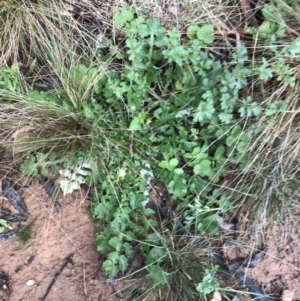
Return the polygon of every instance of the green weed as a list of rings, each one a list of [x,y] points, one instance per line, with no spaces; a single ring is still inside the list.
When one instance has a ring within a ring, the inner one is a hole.
[[[19,241],[22,245],[25,245],[31,238],[32,237],[31,228],[30,226],[24,226],[22,227],[18,230],[17,237]]]
[[[8,226],[7,222],[3,219],[0,219],[0,234],[4,232],[5,228],[9,227]]]
[[[186,39],[176,28],[166,31],[156,19],[132,18],[131,12],[123,9],[115,18],[115,25],[126,37],[123,48],[115,59],[124,61],[118,68],[104,64],[90,67],[74,61],[68,68],[60,64],[60,59],[52,64],[55,73],[61,84],[61,88],[49,93],[45,91],[9,91],[2,89],[0,93],[4,99],[14,101],[5,103],[2,110],[11,116],[5,123],[6,129],[11,129],[16,121],[13,117],[17,113],[23,128],[27,129],[29,135],[21,143],[21,152],[30,155],[22,166],[24,172],[38,162],[54,161],[63,156],[66,163],[60,165],[60,170],[68,170],[68,177],[62,172],[65,182],[74,177],[70,173],[79,163],[78,151],[82,153],[85,162],[92,166],[90,181],[97,185],[92,208],[93,216],[102,221],[96,241],[98,250],[109,255],[103,266],[110,278],[126,269],[132,249],[129,242],[134,239],[145,239],[157,222],[150,217],[154,211],[146,207],[148,181],[155,176],[164,182],[173,199],[181,199],[177,211],[184,210],[183,216],[185,225],[192,228],[198,233],[218,234],[217,214],[231,211],[231,203],[227,195],[214,187],[229,171],[232,164],[241,170],[249,160],[247,152],[255,136],[263,131],[263,127],[254,127],[261,116],[284,112],[287,106],[281,101],[259,101],[243,95],[242,89],[247,86],[250,78],[257,77],[261,83],[269,77],[270,72],[276,72],[277,65],[269,70],[264,60],[261,67],[251,66],[246,46],[240,43],[226,68],[207,49],[214,41],[214,28],[208,25],[188,27]],[[80,180],[71,184],[72,189],[64,189],[65,193],[79,187],[86,180],[80,175]],[[102,48],[97,53],[98,58],[106,60],[106,50]],[[295,85],[287,79],[287,84]],[[43,173],[48,173],[44,166]]]

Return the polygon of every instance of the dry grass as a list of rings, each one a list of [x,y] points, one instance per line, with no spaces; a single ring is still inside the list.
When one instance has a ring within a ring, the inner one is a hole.
[[[88,0],[78,4],[74,3],[70,4],[61,0],[39,1],[19,1],[11,0],[3,2],[0,11],[0,67],[12,66],[16,73],[8,75],[12,83],[18,83],[17,88],[8,90],[5,86],[1,91],[2,98],[6,100],[2,105],[0,114],[1,134],[1,140],[0,144],[6,147],[13,147],[13,152],[25,155],[38,150],[42,150],[51,152],[56,150],[63,155],[77,152],[80,148],[87,149],[91,146],[91,138],[92,126],[80,112],[84,103],[90,100],[94,83],[106,72],[105,64],[97,61],[97,72],[92,76],[86,72],[81,75],[82,83],[78,82],[78,77],[74,71],[77,65],[84,64],[91,70],[95,63],[93,48],[97,33],[85,21],[91,16],[95,22],[97,9],[94,2]],[[49,101],[38,96],[40,90],[46,91],[45,96],[54,96],[59,100],[68,99],[75,108],[72,112],[60,103],[49,103]],[[36,90],[36,97],[28,94],[31,90]]]
[[[71,46],[76,45],[76,53],[84,53],[89,44],[93,42],[100,29],[105,33],[108,23],[106,13],[107,8],[99,5],[97,6],[94,1],[88,0],[78,3],[72,2],[71,4],[66,1],[60,0],[39,1],[15,0],[1,1],[0,10],[0,67],[10,66],[21,63],[23,67],[29,66],[33,59],[36,59],[42,68],[48,63],[44,59],[46,53],[51,58],[52,53],[49,51],[54,49],[57,44],[66,56],[69,53]],[[93,24],[85,22],[90,19]]]
[[[79,151],[80,149],[89,151],[92,146],[92,133],[96,130],[91,122],[84,116],[83,109],[84,104],[89,102],[91,95],[94,83],[102,77],[105,71],[105,67],[98,66],[97,71],[92,77],[87,71],[81,74],[82,85],[78,85],[78,76],[75,71],[77,64],[67,68],[60,65],[58,69],[53,71],[57,76],[53,79],[60,83],[60,88],[51,93],[46,93],[42,94],[36,91],[35,94],[28,94],[26,90],[20,91],[15,91],[1,90],[1,94],[6,100],[2,105],[0,115],[1,130],[3,139],[0,143],[6,147],[13,147],[13,152],[25,155],[36,151],[57,152],[63,155]],[[63,105],[63,99],[69,99],[72,109]],[[58,102],[49,102],[48,97],[55,97]]]
[[[298,79],[296,86],[290,89],[285,86],[278,87],[272,96],[274,100],[283,99],[287,106],[287,111],[283,113],[278,113],[271,117],[263,116],[255,126],[264,129],[255,139],[247,151],[247,155],[250,155],[250,160],[243,170],[237,170],[231,178],[231,182],[227,188],[232,200],[237,206],[238,214],[242,213],[247,216],[248,222],[244,226],[244,230],[250,233],[263,233],[269,217],[273,216],[274,220],[280,222],[284,223],[289,220],[293,220],[293,210],[300,207],[297,201],[299,197],[298,188],[298,184],[300,172],[300,157],[299,153],[300,143],[300,128],[299,101],[300,83]],[[293,222],[289,222],[291,227],[293,227]],[[251,235],[255,241],[256,235]]]

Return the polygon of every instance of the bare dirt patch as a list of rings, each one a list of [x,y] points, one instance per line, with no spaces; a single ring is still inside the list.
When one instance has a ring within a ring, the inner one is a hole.
[[[266,227],[262,232],[258,231],[254,233],[239,237],[237,246],[232,246],[228,253],[228,259],[234,261],[241,258],[249,258],[258,253],[264,253],[264,255],[256,267],[248,268],[246,264],[241,270],[266,292],[283,300],[287,300],[300,301],[300,236],[298,230],[300,226],[300,214],[294,210],[294,215],[293,220],[287,219],[283,222],[276,222],[274,218],[268,219]],[[285,296],[290,296],[289,299]]]
[[[0,270],[9,276],[10,284],[9,300],[17,301],[42,300],[54,276],[60,269],[70,255],[74,254],[72,258],[73,264],[69,263],[58,277],[45,300],[50,301],[68,300],[77,301],[87,300],[92,301],[100,300],[99,295],[108,300],[119,300],[114,296],[108,297],[113,293],[111,287],[105,285],[106,277],[100,272],[94,277],[99,265],[99,255],[94,244],[94,238],[95,224],[88,218],[87,201],[74,196],[66,199],[60,199],[62,206],[62,213],[57,213],[49,197],[41,185],[36,181],[29,187],[22,189],[21,194],[26,204],[30,217],[26,224],[32,223],[32,238],[24,247],[15,239],[0,242]],[[27,280],[33,280],[33,286],[27,286]],[[7,202],[2,200],[2,207],[7,206]],[[33,260],[29,265],[29,259]]]
[[[265,235],[266,251],[266,255],[257,268],[246,270],[247,275],[253,279],[267,291],[276,294],[283,295],[283,291],[289,291],[291,296],[293,294],[293,301],[300,301],[300,237],[298,231],[289,231],[278,224],[270,221]],[[298,217],[297,225],[298,229],[300,225],[300,220]],[[283,235],[282,231],[286,231],[286,235]]]

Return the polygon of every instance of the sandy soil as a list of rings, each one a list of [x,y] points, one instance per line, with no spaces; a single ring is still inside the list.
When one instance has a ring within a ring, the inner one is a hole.
[[[247,275],[253,279],[268,292],[275,294],[283,295],[283,291],[289,291],[291,296],[293,294],[293,301],[300,301],[300,236],[296,229],[291,232],[285,227],[270,221],[265,235],[266,255],[257,268],[246,270]],[[297,222],[297,228],[300,228],[300,218],[296,214]],[[281,232],[285,231],[285,235]]]
[[[101,300],[100,295],[104,298],[112,294],[112,288],[105,285],[105,278],[102,272],[98,273],[98,279],[93,279],[99,265],[98,259],[99,255],[94,245],[94,234],[95,226],[88,216],[87,211],[87,200],[78,199],[74,196],[61,201],[63,210],[60,214],[56,212],[49,197],[41,185],[37,181],[28,188],[23,188],[21,193],[26,204],[30,217],[26,224],[32,222],[32,239],[23,247],[16,239],[0,242],[0,270],[8,275],[11,283],[9,300],[16,301],[41,300],[53,278],[69,256],[73,254],[73,265],[69,263],[60,275],[45,300],[50,301],[68,300],[77,301],[87,300],[92,301]],[[33,280],[35,284],[31,286],[26,286],[27,280]],[[27,264],[31,256],[35,256],[31,264]],[[105,300],[118,300],[115,296]],[[7,201],[2,201],[7,209]]]
[[[238,246],[232,246],[227,253],[229,261],[244,258],[248,258],[260,251],[263,250],[265,253],[258,266],[253,268],[242,268],[242,271],[256,283],[266,292],[274,296],[278,297],[283,301],[300,301],[300,235],[298,231],[300,227],[300,213],[295,210],[293,220],[287,220],[281,223],[275,222],[273,218],[269,218],[267,225],[263,232],[257,232],[243,237],[242,234],[238,239]],[[282,296],[290,296],[285,298]]]

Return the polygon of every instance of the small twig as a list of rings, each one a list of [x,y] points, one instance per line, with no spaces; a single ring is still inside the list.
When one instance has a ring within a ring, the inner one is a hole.
[[[19,229],[16,229],[8,231],[4,233],[1,233],[0,235],[0,240],[1,242],[16,237],[18,233]]]
[[[138,243],[138,245],[134,247],[133,253],[131,257],[131,261],[126,273],[125,272],[126,277],[128,275],[135,270],[140,267],[141,263],[142,265],[143,258],[140,252],[140,243]]]
[[[0,218],[12,223],[17,222],[19,222],[26,221],[28,218],[27,214],[26,216],[16,214],[12,214],[12,213],[8,211],[4,211],[0,210]]]
[[[50,196],[55,208],[57,213],[60,213],[62,210],[61,206],[58,200],[57,201],[58,190],[55,186],[53,182],[51,182],[48,178],[44,177],[46,178],[40,178],[39,181],[40,185],[45,189],[46,193]]]
[[[118,293],[115,288],[115,286],[112,286],[112,289],[114,294],[119,300],[123,300],[124,299],[122,295],[118,294]]]
[[[2,188],[4,195],[4,196],[9,203],[17,210],[21,213],[24,214],[28,214],[24,201],[20,194],[14,189],[12,181],[11,181],[7,178],[2,184]]]
[[[98,279],[99,279],[99,273],[101,269],[104,258],[103,254],[100,254],[98,257],[98,266],[95,273],[94,274],[92,278],[93,280]]]
[[[33,255],[28,259],[27,266],[28,266],[32,263],[35,258],[35,255]]]
[[[258,21],[255,16],[255,11],[252,9],[248,0],[239,0],[241,8],[244,13],[246,20],[250,25],[250,26],[254,27],[258,27],[259,25]]]
[[[54,276],[51,282],[46,291],[46,292],[42,298],[41,301],[44,301],[48,295],[51,289],[55,283],[58,277],[63,271],[69,262],[70,263],[73,265],[73,263],[72,258],[74,254],[70,254],[72,255],[69,255],[65,262],[60,269]]]

